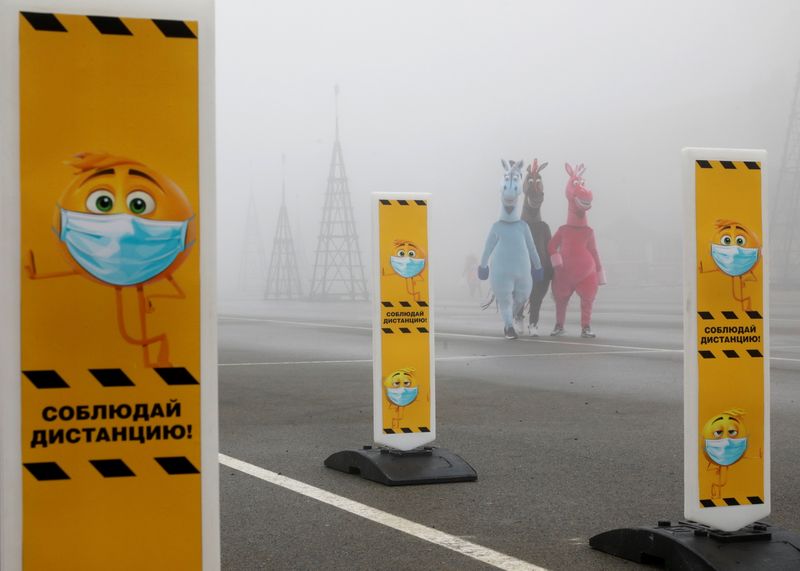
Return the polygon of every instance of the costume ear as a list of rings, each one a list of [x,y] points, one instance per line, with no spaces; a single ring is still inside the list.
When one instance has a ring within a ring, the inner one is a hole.
[[[505,159],[501,159],[501,163],[505,171],[509,170],[509,167]]]
[[[544,162],[538,167],[538,171],[536,172],[540,172],[545,169],[544,168],[548,166],[549,163],[548,162]]]
[[[575,172],[572,167],[569,163],[565,163],[565,169],[568,174],[570,177],[574,177],[575,176]]]
[[[584,173],[586,169],[583,163],[582,163],[577,167],[576,171],[578,175],[580,175]]]
[[[524,161],[522,160],[515,162],[518,171],[521,173],[524,168]]]
[[[529,169],[530,174],[534,174],[537,172],[538,168],[538,160],[539,159],[535,158],[529,167],[528,171]]]

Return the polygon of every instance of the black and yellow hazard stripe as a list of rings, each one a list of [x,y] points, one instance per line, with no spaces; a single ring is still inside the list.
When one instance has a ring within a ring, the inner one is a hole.
[[[384,428],[383,431],[386,434],[399,434],[404,433],[408,434],[413,433],[427,433],[431,430],[427,427],[421,426],[423,427],[404,427],[397,429],[388,428]]]
[[[737,506],[742,505],[757,505],[765,503],[762,498],[758,496],[748,496],[745,498],[735,498],[735,497],[712,499],[700,499],[700,505],[704,508]]]
[[[23,12],[21,14],[34,30],[46,32],[70,32],[59,16],[53,13]],[[134,34],[122,18],[103,16],[86,16],[98,33],[103,35],[122,36],[131,36]],[[178,20],[151,19],[153,24],[166,38],[198,39],[196,35],[185,21]]]
[[[379,201],[381,206],[387,206],[396,205],[401,206],[427,206],[427,202],[424,200],[394,200],[382,199]]]
[[[727,161],[705,160],[697,160],[696,163],[700,168],[707,169],[719,168],[729,170],[741,169],[756,170],[761,170],[760,162],[748,161]]]
[[[399,307],[410,308],[415,306],[426,308],[429,306],[427,302],[423,301],[401,301],[397,302],[387,301],[382,301],[381,303],[384,307],[388,308]]]
[[[382,327],[381,330],[384,334],[402,334],[421,333],[425,334],[429,333],[428,328],[424,327],[399,327],[395,328],[387,327]]]
[[[760,312],[753,310],[748,310],[738,312],[729,310],[719,312],[719,317],[715,317],[714,312],[706,311],[698,311],[698,316],[703,320],[714,320],[719,319],[732,320],[747,319],[762,320],[763,318]]]
[[[67,472],[56,462],[31,462],[22,464],[30,474],[38,481],[55,481],[71,479]],[[91,459],[87,460],[103,478],[133,477],[137,476],[123,459]],[[189,459],[184,456],[172,456],[170,457],[156,457],[151,459],[158,464],[166,474],[171,476],[176,475],[200,474],[200,472]]]
[[[702,359],[729,358],[739,358],[747,356],[754,358],[763,358],[763,354],[757,349],[748,349],[739,351],[731,349],[727,349],[715,352],[710,350],[699,350],[698,353]]]
[[[70,386],[62,376],[56,370],[26,370],[21,373],[38,389],[47,389],[70,388]],[[122,369],[112,368],[108,369],[89,369],[90,374],[104,387],[129,387],[136,386],[134,382]],[[184,367],[163,367],[153,369],[168,386],[188,385],[199,385],[199,381]]]

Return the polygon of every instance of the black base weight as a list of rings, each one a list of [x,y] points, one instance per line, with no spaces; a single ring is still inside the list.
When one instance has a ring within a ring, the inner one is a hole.
[[[462,482],[476,481],[477,477],[475,470],[459,456],[445,449],[434,447],[427,447],[404,451],[386,448],[375,448],[366,445],[361,449],[345,450],[332,454],[323,462],[326,467],[347,473],[359,475],[366,479],[390,486]]]
[[[692,522],[678,522],[660,521],[656,527],[622,528],[598,534],[590,539],[590,547],[627,560],[654,565],[660,565],[668,571],[728,571],[732,570],[751,571],[787,571],[800,569],[800,535],[765,523],[757,522],[735,532],[725,532]]]

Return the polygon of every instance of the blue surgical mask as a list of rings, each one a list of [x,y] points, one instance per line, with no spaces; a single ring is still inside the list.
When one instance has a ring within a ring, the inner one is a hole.
[[[411,278],[416,276],[422,272],[425,264],[425,258],[420,258],[392,256],[390,259],[393,270],[399,275],[406,278]]]
[[[712,258],[720,269],[729,276],[740,276],[746,273],[754,266],[758,259],[758,248],[745,248],[738,246],[727,246],[716,244],[712,244],[711,251]]]
[[[722,439],[705,439],[705,450],[711,460],[715,463],[721,466],[728,466],[738,461],[743,455],[747,447],[747,437],[735,439],[728,438]]]
[[[61,239],[76,262],[90,274],[99,280],[115,286],[129,286],[145,282],[165,271],[186,247],[186,234],[189,221],[166,221],[145,219],[127,214],[116,214],[104,215],[84,213],[61,209]]]
[[[403,407],[408,405],[414,401],[418,394],[418,387],[411,387],[409,388],[387,388],[386,391],[388,399],[395,405]]]

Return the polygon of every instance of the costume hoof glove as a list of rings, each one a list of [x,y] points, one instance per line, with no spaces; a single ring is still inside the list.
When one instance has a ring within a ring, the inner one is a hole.
[[[489,275],[489,267],[487,266],[479,266],[478,269],[478,277],[480,280],[484,280],[488,279]]]
[[[544,269],[542,268],[537,269],[533,267],[531,273],[533,282],[539,282],[543,281],[544,277]]]

